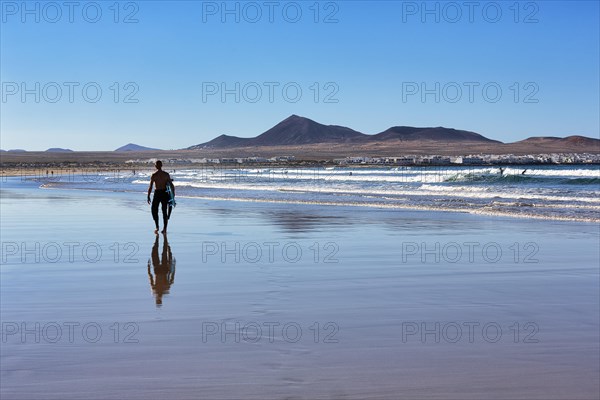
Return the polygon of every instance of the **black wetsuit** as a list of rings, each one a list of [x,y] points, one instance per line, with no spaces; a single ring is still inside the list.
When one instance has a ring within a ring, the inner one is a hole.
[[[168,217],[167,210],[168,204],[170,197],[166,190],[167,189],[155,189],[151,209],[154,221],[158,224],[158,208],[160,203],[162,211],[163,218],[163,222],[168,221]]]

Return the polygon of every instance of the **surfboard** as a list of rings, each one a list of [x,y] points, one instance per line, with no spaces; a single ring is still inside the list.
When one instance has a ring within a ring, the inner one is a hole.
[[[168,194],[169,198],[168,203],[168,211],[167,218],[170,219],[171,214],[172,210],[176,205],[175,198],[173,193],[169,184],[167,184],[167,186],[166,190]]]

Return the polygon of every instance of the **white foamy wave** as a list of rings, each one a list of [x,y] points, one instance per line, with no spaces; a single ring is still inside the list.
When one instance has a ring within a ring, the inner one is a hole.
[[[539,218],[581,220],[599,219],[600,209],[600,186],[595,183],[599,170],[596,166],[556,167],[511,166],[504,168],[501,175],[498,167],[454,167],[340,168],[327,169],[319,168],[232,168],[206,166],[198,169],[182,169],[171,173],[177,187],[178,197],[233,199],[237,201],[299,202],[310,204],[350,204],[363,206],[458,211],[534,217]],[[59,183],[55,187],[117,191],[146,191],[151,171],[139,172],[136,176],[125,174],[124,179],[113,179],[115,174],[106,174],[92,180],[83,175],[79,181]],[[519,176],[527,168],[525,177]]]
[[[600,193],[590,194],[590,197],[581,196],[568,196],[550,193],[544,194],[529,193],[523,190],[503,191],[494,191],[490,188],[475,186],[445,186],[423,185],[421,188],[422,190],[441,195],[480,198],[493,198],[506,197],[554,201],[573,202],[588,202],[600,204]]]

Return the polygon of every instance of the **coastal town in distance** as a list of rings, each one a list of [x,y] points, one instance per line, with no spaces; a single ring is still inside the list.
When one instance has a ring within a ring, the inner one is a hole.
[[[522,155],[504,154],[500,155],[488,154],[472,154],[464,156],[419,155],[413,156],[383,157],[357,156],[320,161],[324,164],[335,164],[341,166],[377,165],[390,166],[433,166],[472,165],[476,166],[487,165],[510,165],[514,164],[523,165],[532,165],[547,164],[551,165],[570,164],[600,164],[600,154],[584,153],[551,153],[547,154],[536,154]],[[280,166],[300,164],[310,162],[306,160],[297,160],[295,156],[277,156],[269,158],[259,157],[217,158],[169,158],[163,162],[174,166],[199,165],[276,165]],[[137,165],[152,164],[156,161],[155,157],[146,159],[134,159],[126,160],[125,164]]]

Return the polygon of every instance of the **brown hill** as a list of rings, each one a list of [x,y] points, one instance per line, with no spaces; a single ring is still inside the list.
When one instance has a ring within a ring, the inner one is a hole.
[[[423,140],[446,141],[454,142],[457,141],[482,142],[491,142],[500,143],[500,142],[492,140],[474,132],[441,127],[429,128],[420,128],[401,126],[397,126],[380,133],[373,135],[368,139],[371,141],[406,140]]]
[[[188,147],[187,150],[210,149],[219,149],[272,146],[290,146],[313,145],[322,143],[349,144],[355,145],[372,143],[376,142],[419,141],[458,142],[491,143],[500,143],[473,132],[440,127],[431,127],[421,128],[401,126],[392,127],[385,131],[374,135],[368,135],[342,126],[320,124],[308,118],[292,115],[257,137],[251,138],[243,138],[232,136],[222,135],[208,142]]]
[[[345,127],[333,125],[324,125],[303,117],[292,115],[258,136],[253,138],[243,138],[232,136],[222,135],[208,142],[201,144],[192,146],[186,149],[192,150],[199,149],[220,149],[238,147],[259,146],[291,146],[332,142],[341,143],[362,138],[368,136]]]
[[[577,148],[584,150],[588,149],[597,152],[600,148],[600,140],[583,136],[573,135],[564,138],[556,137],[531,137],[524,140],[512,143],[516,145],[540,145],[554,147]]]
[[[208,149],[215,148],[222,148],[243,147],[248,144],[250,138],[242,138],[223,134],[208,142],[201,144],[188,147],[187,149],[190,150]]]
[[[251,140],[251,145],[260,146],[270,146],[297,145],[334,142],[341,143],[363,138],[367,135],[353,130],[349,128],[335,125],[324,125],[307,118],[301,117],[296,115],[292,115],[257,137]]]

